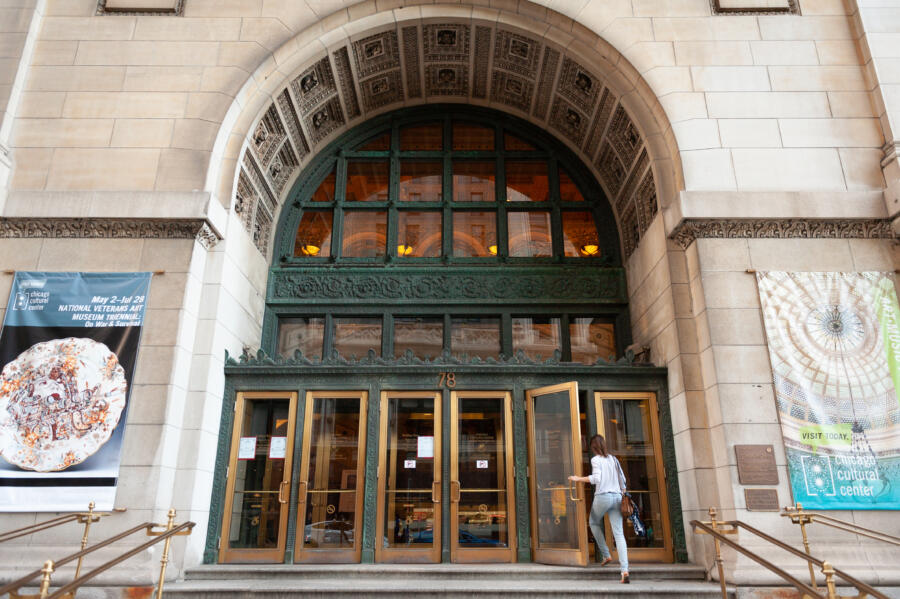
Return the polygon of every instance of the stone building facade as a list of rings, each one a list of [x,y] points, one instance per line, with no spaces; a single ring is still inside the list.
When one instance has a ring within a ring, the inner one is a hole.
[[[898,269],[895,217],[900,209],[900,5],[870,0],[729,1],[711,0],[475,0],[459,2],[305,0],[0,0],[0,298],[6,302],[14,271],[154,271],[146,322],[133,386],[116,502],[129,510],[99,527],[106,532],[163,516],[170,506],[198,524],[194,534],[176,545],[175,574],[209,559],[208,530],[223,518],[209,507],[225,483],[221,469],[231,436],[222,414],[240,388],[227,384],[225,356],[257,351],[267,336],[271,276],[282,247],[279,226],[318,158],[335,141],[382,117],[423,106],[494,111],[542,131],[586,169],[612,207],[626,283],[630,341],[664,371],[672,468],[677,478],[675,531],[687,560],[711,567],[711,545],[689,530],[711,505],[787,540],[799,535],[778,513],[747,511],[733,445],[768,442],[775,448],[780,504],[792,501],[754,270],[863,272]],[[900,552],[819,530],[812,541],[834,562],[870,582],[900,585]],[[0,577],[8,578],[78,544],[80,531],[0,547]],[[900,534],[897,512],[853,511],[842,516],[889,533]],[[125,566],[110,581],[147,582],[157,557],[148,553]],[[731,558],[727,576],[737,582],[769,580],[752,562]],[[0,528],[9,529],[43,518],[43,514],[1,514]]]

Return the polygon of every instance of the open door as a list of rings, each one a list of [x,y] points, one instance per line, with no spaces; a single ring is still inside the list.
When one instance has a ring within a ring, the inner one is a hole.
[[[526,398],[529,445],[529,479],[531,498],[532,545],[535,561],[548,564],[585,566],[587,562],[587,529],[584,505],[584,485],[580,483],[569,483],[568,475],[582,476],[581,438],[579,418],[577,381],[526,391]]]

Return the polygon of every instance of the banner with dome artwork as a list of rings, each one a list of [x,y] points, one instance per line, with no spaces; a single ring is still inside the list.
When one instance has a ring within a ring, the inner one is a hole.
[[[112,510],[115,499],[128,405],[146,307],[151,273],[16,272],[0,336],[0,512],[84,511],[92,500],[100,511]]]
[[[795,501],[810,509],[900,509],[900,312],[892,273],[780,272],[756,272],[774,378],[776,402],[784,440],[790,482]]]

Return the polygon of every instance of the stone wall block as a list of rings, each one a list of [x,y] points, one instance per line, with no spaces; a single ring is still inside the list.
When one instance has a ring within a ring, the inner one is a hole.
[[[747,191],[784,190],[846,190],[846,185],[841,167],[839,155],[836,149],[737,149],[731,150],[738,189]]]
[[[753,268],[761,270],[808,271],[827,271],[850,272],[854,271],[848,240],[834,239],[752,239],[748,240]]]
[[[831,116],[826,93],[820,92],[779,92],[724,92],[707,94],[707,104],[710,118],[812,118],[819,117],[826,118]]]

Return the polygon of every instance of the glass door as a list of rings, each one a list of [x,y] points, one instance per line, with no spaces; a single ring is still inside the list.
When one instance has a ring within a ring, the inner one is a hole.
[[[450,542],[452,562],[515,562],[515,523],[513,489],[513,450],[511,433],[511,397],[508,392],[498,391],[488,392],[460,391],[451,393]]]
[[[237,562],[256,562],[281,563],[284,559],[293,442],[297,394],[288,392],[244,392],[237,395],[235,407],[235,416],[227,478],[225,508],[219,557],[220,563]]]
[[[307,393],[306,401],[302,459],[298,485],[298,519],[294,562],[307,563],[358,563],[360,559],[365,448],[366,392],[351,392],[317,391]]]
[[[625,522],[624,530],[628,552],[629,561],[653,561],[673,562],[673,555],[665,477],[659,433],[658,416],[655,394],[647,392],[596,392],[595,398],[598,432],[606,438],[608,451],[619,459],[626,477],[627,490],[631,495],[648,532],[645,538],[636,536],[629,522]],[[614,542],[607,522],[606,527],[607,545],[614,551]]]
[[[378,477],[379,483],[377,517],[376,562],[392,562],[439,563],[441,551],[441,464],[440,459],[441,437],[441,394],[437,392],[381,392],[381,435]]]
[[[581,439],[577,382],[570,382],[527,391],[526,398],[529,444],[529,477],[532,505],[532,543],[535,561],[550,564],[573,565],[587,565],[587,528],[584,504],[584,484],[569,482],[568,475],[582,476]]]

